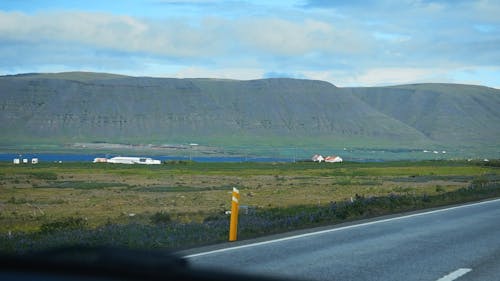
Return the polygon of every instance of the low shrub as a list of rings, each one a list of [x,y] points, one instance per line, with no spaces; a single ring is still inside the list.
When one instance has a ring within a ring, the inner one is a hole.
[[[54,182],[48,185],[44,186],[36,185],[31,185],[35,188],[59,188],[63,189],[67,188],[76,189],[101,189],[113,187],[129,187],[129,185],[124,183],[102,182],[97,182],[77,181],[62,181],[58,182]]]
[[[153,214],[150,218],[151,223],[156,224],[166,224],[171,222],[172,221],[170,216],[168,213],[161,211],[162,212],[157,212]]]
[[[37,179],[46,180],[57,180],[57,174],[53,172],[34,172],[30,173],[31,176]]]
[[[83,229],[87,227],[88,225],[87,220],[83,218],[67,217],[69,218],[65,218],[58,220],[42,224],[40,228],[40,233],[52,233],[67,230],[72,230]]]
[[[21,204],[32,203],[32,201],[30,200],[25,199],[27,198],[17,198],[14,196],[12,196],[8,201],[7,199],[7,203],[14,204]]]
[[[208,216],[200,223],[180,223],[172,220],[166,212],[157,212],[150,217],[152,225],[145,224],[131,223],[125,225],[109,224],[92,229],[87,228],[87,220],[80,218],[68,218],[53,222],[43,224],[39,233],[26,233],[0,234],[0,251],[23,253],[55,247],[78,244],[88,246],[102,245],[144,249],[161,248],[179,249],[227,241],[229,225],[229,216],[219,213]],[[490,182],[483,185],[471,185],[455,191],[441,193],[434,195],[415,196],[407,194],[392,194],[380,197],[365,197],[361,195],[357,195],[351,200],[340,202],[333,202],[323,205],[306,205],[283,208],[257,209],[253,212],[248,214],[241,214],[238,227],[238,239],[244,239],[315,226],[328,225],[345,221],[378,216],[394,213],[496,197],[500,196],[500,182]]]

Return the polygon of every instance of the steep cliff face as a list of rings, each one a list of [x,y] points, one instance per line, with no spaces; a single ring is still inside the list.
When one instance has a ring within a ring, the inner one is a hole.
[[[300,143],[317,140],[354,139],[358,142],[387,142],[414,145],[436,142],[449,142],[472,141],[479,143],[491,142],[491,138],[499,137],[500,116],[496,108],[500,108],[500,91],[482,87],[434,84],[373,88],[338,88],[326,82],[319,81],[288,79],[270,79],[246,81],[207,79],[179,79],[134,77],[89,73],[63,73],[59,74],[32,74],[0,77],[0,129],[3,133],[2,142],[16,143],[41,139],[55,142],[82,141],[159,142],[184,141],[195,138],[227,143],[232,141],[257,139],[263,143],[285,139],[295,139]]]

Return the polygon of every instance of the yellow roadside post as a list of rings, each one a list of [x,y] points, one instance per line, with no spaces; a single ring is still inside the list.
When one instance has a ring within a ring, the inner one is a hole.
[[[229,241],[236,241],[237,239],[237,229],[238,219],[239,205],[239,201],[240,197],[239,190],[233,187],[232,196],[231,216],[230,221]]]

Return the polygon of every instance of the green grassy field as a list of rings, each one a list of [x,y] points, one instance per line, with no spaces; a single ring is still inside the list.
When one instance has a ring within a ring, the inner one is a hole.
[[[431,196],[455,191],[468,186],[475,182],[499,183],[500,171],[498,167],[484,165],[480,163],[453,161],[423,161],[419,162],[353,163],[336,164],[303,162],[291,163],[201,163],[189,162],[173,163],[155,166],[138,166],[80,163],[25,165],[0,164],[0,233],[37,232],[42,226],[68,217],[83,218],[91,229],[108,224],[150,223],[151,217],[157,213],[167,213],[173,221],[185,223],[200,222],[213,215],[222,213],[230,208],[230,192],[233,186],[241,189],[241,204],[261,210],[327,204],[346,201],[361,196],[365,198],[394,195]]]

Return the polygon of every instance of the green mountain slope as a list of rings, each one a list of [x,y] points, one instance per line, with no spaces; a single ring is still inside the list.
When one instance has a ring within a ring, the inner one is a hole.
[[[479,86],[448,84],[418,84],[416,85],[408,85],[388,87],[368,88],[356,88],[346,89],[350,93],[364,101],[379,111],[416,129],[429,138],[438,142],[448,144],[482,144],[495,143],[500,146],[500,90]]]
[[[322,146],[395,147],[418,148],[428,145],[460,145],[467,141],[467,146],[496,145],[499,139],[500,125],[500,91],[482,87],[459,85],[431,84],[368,88],[338,88],[328,82],[291,79],[269,79],[245,81],[212,79],[183,79],[132,77],[109,74],[72,72],[56,74],[28,74],[0,77],[0,129],[3,133],[0,139],[3,144],[44,143],[64,143],[98,141],[128,143],[175,143],[196,142],[211,145],[267,145]]]

